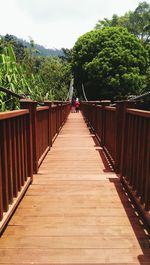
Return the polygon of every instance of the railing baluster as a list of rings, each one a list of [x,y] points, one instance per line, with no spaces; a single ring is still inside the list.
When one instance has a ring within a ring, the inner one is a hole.
[[[142,121],[142,132],[141,130],[142,134],[141,135],[142,139],[141,158],[141,169],[140,182],[138,187],[139,191],[139,197],[141,193],[141,197],[140,199],[142,205],[144,202],[145,184],[145,159],[142,159],[145,155],[147,156],[146,150],[147,152],[146,147],[147,141],[145,141],[147,133],[146,122],[145,118],[144,120],[142,119],[143,123]]]
[[[17,138],[16,136],[17,151],[17,158],[18,164],[17,162],[18,177],[18,191],[22,190],[21,189],[21,184],[22,186],[21,179],[21,174],[22,176],[21,167],[21,154],[20,139],[20,119],[17,119],[16,122],[16,134]]]
[[[8,211],[9,203],[8,185],[8,172],[7,155],[7,144],[6,133],[7,135],[6,126],[6,121],[5,119],[2,123],[2,136],[1,141],[2,141],[1,143],[3,150],[1,157],[2,161],[2,170],[3,174],[2,181],[3,200],[3,207],[4,211]]]
[[[147,128],[147,143],[148,147],[147,152],[145,155],[146,166],[145,173],[146,179],[145,188],[146,186],[145,191],[145,209],[146,211],[150,211],[150,123],[149,121]]]
[[[17,149],[16,136],[17,138],[16,133],[16,120],[14,119],[12,123],[12,141],[13,157],[13,183],[14,197],[17,197],[18,193],[18,176],[17,161],[18,161],[17,158]]]
[[[24,160],[25,162],[24,147],[24,138],[23,123],[23,119],[21,119],[20,122],[20,142],[21,158],[21,185],[23,186],[25,182],[25,167]]]
[[[1,160],[2,162],[1,155],[1,146],[0,148],[0,222],[2,220],[3,216],[3,210],[4,212],[3,205],[3,197],[2,182],[2,169]],[[0,128],[1,130],[1,125]]]
[[[27,138],[27,127],[26,116],[24,116],[23,119],[23,133],[24,131],[23,135],[23,139],[24,153],[24,168],[25,166],[24,171],[24,176],[26,182],[28,175],[28,154],[27,147],[28,143]]]
[[[9,200],[9,204],[12,204],[13,200],[13,177],[12,173],[13,175],[12,168],[12,137],[10,120],[7,120],[7,132],[6,136],[7,144],[7,162],[8,178],[8,188]]]

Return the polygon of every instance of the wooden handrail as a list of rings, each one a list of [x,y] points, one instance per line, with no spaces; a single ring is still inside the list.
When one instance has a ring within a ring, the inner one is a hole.
[[[29,110],[13,110],[15,111],[0,112],[0,120],[3,120],[12,118],[28,114],[29,112]]]
[[[38,108],[35,110],[40,111],[48,110],[50,108],[46,106],[42,106],[44,107],[36,107]]]
[[[128,111],[126,112],[137,116],[149,118],[150,116],[150,111],[141,110],[137,109],[129,109],[125,110]]]

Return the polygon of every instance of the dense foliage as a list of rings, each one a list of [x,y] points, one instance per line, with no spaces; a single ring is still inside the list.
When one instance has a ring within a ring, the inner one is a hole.
[[[108,19],[106,18],[103,20],[99,20],[95,27],[95,29],[99,29],[105,27],[114,27],[116,26],[123,27],[127,28],[129,32],[133,34],[143,41],[143,43],[148,44],[150,41],[150,4],[144,1],[144,2],[139,3],[138,7],[133,12],[131,11],[127,12],[125,15],[121,16],[120,17],[115,14],[113,15],[112,19]]]
[[[46,97],[59,100],[66,100],[67,95],[70,82],[71,78],[71,72],[70,65],[65,61],[64,61],[60,58],[54,58],[48,57],[50,58],[45,58],[42,63],[39,70],[39,74],[41,77],[44,83],[44,90],[47,91],[46,96]]]
[[[25,47],[19,42],[15,40],[13,36],[9,35],[4,36],[6,37],[1,38],[0,43],[0,86],[6,87],[15,93],[22,94],[29,97],[34,100],[42,101],[46,99],[53,100],[51,99],[61,100],[65,100],[68,92],[69,84],[71,77],[70,65],[64,60],[60,58],[56,57],[42,57],[38,52],[34,44],[33,40],[30,41],[30,48]],[[18,101],[13,97],[13,98],[9,95],[0,92],[0,110],[4,110],[19,107]]]
[[[104,28],[92,31],[85,34],[78,39],[73,49],[73,69],[75,80],[75,84],[80,94],[81,94],[81,88],[83,82],[88,99],[108,99],[123,98],[131,94],[137,94],[141,93],[145,90],[147,83],[146,76],[148,65],[148,58],[146,50],[138,39],[127,31],[127,29],[119,27],[104,27]]]

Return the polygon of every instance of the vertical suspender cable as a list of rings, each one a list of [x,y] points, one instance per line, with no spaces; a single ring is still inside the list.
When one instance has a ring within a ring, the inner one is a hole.
[[[74,82],[73,77],[70,82],[70,85],[69,90],[67,95],[66,102],[67,100],[71,101],[72,99],[74,87],[73,88],[73,84]]]
[[[84,86],[82,82],[82,90],[85,101],[89,101],[88,100],[86,96]]]

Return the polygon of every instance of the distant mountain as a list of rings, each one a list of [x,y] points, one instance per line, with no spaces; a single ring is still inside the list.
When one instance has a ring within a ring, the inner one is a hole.
[[[39,53],[42,56],[56,56],[54,57],[63,56],[64,54],[64,53],[62,49],[48,49],[41,45],[34,43],[35,48]],[[11,41],[9,40],[13,39],[17,42],[22,44],[25,47],[30,48],[31,46],[30,42],[27,41],[17,37],[13,35],[6,34],[5,36],[0,35],[2,37],[6,39],[4,40]]]
[[[62,49],[48,49],[41,45],[35,43],[35,50],[36,48],[39,52],[41,56],[63,56],[64,54]],[[16,37],[16,39],[20,42],[25,46],[29,48],[30,47],[30,43],[25,40],[21,39]]]

